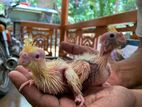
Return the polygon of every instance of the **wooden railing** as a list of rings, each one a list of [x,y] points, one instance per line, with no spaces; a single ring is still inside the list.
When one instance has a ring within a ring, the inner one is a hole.
[[[136,10],[132,11],[131,11],[114,15],[110,16],[103,17],[96,19],[78,23],[73,24],[69,24],[64,26],[53,24],[48,24],[37,22],[32,22],[22,21],[18,22],[20,25],[21,32],[21,36],[23,39],[24,35],[32,35],[35,39],[35,43],[36,41],[37,45],[45,49],[51,56],[57,56],[56,53],[58,53],[57,48],[59,46],[58,42],[59,43],[58,39],[61,40],[80,45],[88,46],[93,48],[97,48],[98,41],[98,37],[105,32],[109,31],[107,29],[108,24],[109,25],[111,25],[115,26],[118,31],[123,32],[131,32],[131,36],[135,35],[135,31],[137,18],[137,11]],[[65,35],[61,36],[63,38],[60,38],[59,34],[60,30]],[[59,51],[62,52],[62,51],[63,50]]]
[[[67,25],[65,28],[66,30],[66,34],[64,40],[68,42],[74,43],[75,44],[89,46],[93,48],[97,48],[98,41],[98,37],[105,32],[109,31],[108,30],[107,27],[109,26],[107,25],[112,25],[116,27],[117,31],[124,32],[132,32],[132,35],[135,35],[135,31],[137,18],[137,11],[135,10],[133,11],[131,11],[114,15],[110,16],[103,17],[96,19],[87,21],[74,24]]]
[[[59,41],[58,41],[60,37],[59,38],[60,25],[54,24],[47,24],[39,22],[25,21],[16,21],[15,23],[14,21],[15,25],[18,24],[20,28],[20,31],[21,41],[23,41],[24,37],[28,36],[32,36],[34,40],[34,42],[37,46],[42,48],[46,51],[46,55],[48,56],[55,57],[59,55],[57,55],[58,47],[56,46],[59,46]]]

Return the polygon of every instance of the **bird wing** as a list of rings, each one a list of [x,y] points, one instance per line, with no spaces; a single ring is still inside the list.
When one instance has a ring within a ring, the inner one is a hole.
[[[71,87],[75,95],[82,94],[81,89],[82,89],[82,85],[78,76],[74,70],[73,71],[72,67],[68,67],[65,71],[64,75],[66,79],[69,86],[70,87]]]
[[[74,70],[78,76],[82,84],[87,78],[88,80],[89,75],[91,72],[89,63],[85,61],[81,60],[78,60],[73,62],[72,61],[71,66]]]

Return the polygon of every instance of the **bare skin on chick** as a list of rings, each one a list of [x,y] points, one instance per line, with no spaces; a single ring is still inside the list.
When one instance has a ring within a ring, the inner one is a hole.
[[[20,88],[19,87],[20,92],[26,85],[31,85],[35,84],[39,90],[40,89],[42,92],[54,95],[56,95],[64,93],[70,90],[72,91],[75,97],[75,101],[79,106],[83,106],[84,104],[84,98],[82,92],[81,93],[82,88],[82,84],[89,75],[90,69],[90,65],[85,61],[76,61],[76,66],[79,66],[81,69],[78,70],[78,73],[83,71],[87,73],[82,73],[81,75],[77,75],[77,74],[74,70],[72,64],[67,64],[65,61],[61,60],[55,60],[47,62],[45,59],[45,51],[35,46],[33,46],[28,40],[25,42],[25,46],[23,49],[20,54],[19,63],[20,64],[31,71],[33,76],[32,75],[32,79],[22,84]],[[84,74],[84,78],[83,76]],[[82,66],[83,65],[85,66]]]

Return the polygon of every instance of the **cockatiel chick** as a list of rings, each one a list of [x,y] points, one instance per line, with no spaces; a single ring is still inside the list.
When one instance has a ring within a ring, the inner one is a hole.
[[[99,86],[103,85],[110,75],[111,71],[110,63],[112,63],[114,62],[111,56],[112,51],[117,48],[125,44],[126,42],[126,40],[124,36],[121,32],[117,32],[114,28],[110,30],[112,31],[107,32],[100,36],[100,50],[97,54],[96,51],[92,49],[90,50],[89,48],[77,45],[69,44],[71,43],[62,42],[61,45],[62,50],[66,52],[67,53],[76,54],[80,54],[84,53],[83,55],[79,55],[79,58],[76,59],[80,60],[84,60],[90,64],[90,67],[91,71],[88,78],[89,82],[91,80],[95,86]],[[75,62],[73,62],[74,66],[73,68],[75,68],[76,65]],[[83,89],[85,85],[83,83]],[[68,48],[69,46],[70,48],[70,49]],[[85,52],[87,51],[88,53]],[[88,51],[89,50],[91,51]],[[93,53],[95,54],[92,54]]]
[[[88,75],[90,71],[90,67],[88,63],[84,61],[77,61],[76,66],[76,71],[73,69],[72,64],[67,64],[65,61],[61,60],[55,60],[47,62],[45,58],[45,52],[43,49],[36,47],[33,43],[32,37],[31,39],[25,39],[24,43],[24,47],[20,54],[19,63],[20,65],[24,65],[23,66],[31,71],[33,75],[32,79],[22,84],[19,90],[20,91],[25,87],[23,86],[35,84],[39,90],[40,89],[42,92],[54,95],[56,95],[64,93],[70,90],[72,91],[75,97],[75,102],[80,106],[82,106],[84,103],[84,98],[83,98],[81,90],[82,90],[82,84],[88,77]],[[85,72],[84,73],[82,76],[81,72]],[[77,71],[79,74],[79,75],[76,73]]]
[[[101,85],[101,84],[103,85],[106,81],[110,75],[111,71],[111,66],[110,66],[114,61],[111,56],[111,54],[113,51],[113,50],[118,48],[126,43],[126,40],[124,36],[121,32],[106,32],[108,33],[104,33],[100,38],[100,42],[101,46],[100,47],[100,51],[98,55],[93,60],[92,58],[92,62],[97,64],[98,65],[98,69],[95,79],[95,85]]]

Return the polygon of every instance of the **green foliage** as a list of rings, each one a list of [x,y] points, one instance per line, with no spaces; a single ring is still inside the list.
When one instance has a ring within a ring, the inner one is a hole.
[[[19,1],[23,2],[21,1],[26,2],[27,1],[28,2],[33,6],[37,6],[37,4],[39,0],[12,0],[15,2],[19,2]]]
[[[131,10],[136,9],[136,2],[135,4],[136,0],[121,0],[123,9],[120,11],[127,11]],[[128,6],[128,4],[129,4],[129,5]]]
[[[29,3],[33,5],[31,6],[37,6],[37,4],[39,0],[28,0]]]
[[[90,2],[87,0],[79,0],[77,5],[75,1],[76,0],[70,0],[69,9],[69,14],[70,20],[71,18],[74,23],[79,21],[83,21],[87,20],[92,19],[94,18],[94,14],[93,7],[94,9],[92,2]],[[92,8],[91,6],[92,4]]]
[[[3,4],[0,4],[0,14],[4,14],[4,8],[5,8]]]
[[[104,16],[106,16],[122,12],[127,11],[134,9],[136,9],[136,5],[135,0],[70,0],[69,9],[69,23],[74,23],[78,22],[92,19]],[[76,2],[77,1],[79,2]]]
[[[69,0],[69,9],[68,11],[69,15],[68,20],[69,18],[69,23],[74,23],[82,21],[84,21],[100,17],[105,16],[106,16],[122,12],[131,10],[136,8],[136,4],[135,1],[137,0]],[[59,12],[59,16],[61,12],[61,8],[62,0],[56,0],[56,6],[55,6],[57,10]],[[34,6],[37,6],[39,1],[41,0],[27,0],[28,2]]]
[[[68,11],[69,15],[68,20],[69,18],[69,23],[74,23],[82,21],[84,21],[100,17],[105,16],[106,16],[122,12],[127,11],[134,9],[136,9],[136,0],[69,0],[69,9]],[[55,8],[59,13],[59,15],[60,17],[61,9],[62,0],[56,0],[56,4]],[[27,1],[33,6],[37,6],[40,1],[41,0],[25,0]],[[0,11],[4,9],[4,6],[0,4]],[[54,18],[60,20],[58,16],[57,16]],[[19,0],[13,0],[16,1],[21,1]]]

